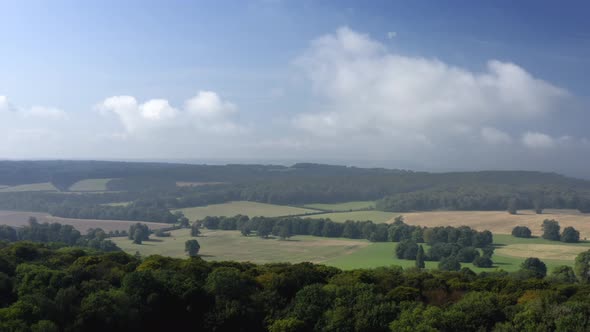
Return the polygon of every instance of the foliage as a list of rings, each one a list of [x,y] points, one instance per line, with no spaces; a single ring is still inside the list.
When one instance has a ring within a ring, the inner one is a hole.
[[[196,239],[191,239],[193,240],[187,240],[185,243],[185,251],[189,256],[193,257],[197,255],[200,249],[200,245]]]
[[[558,241],[560,240],[560,227],[558,222],[554,220],[545,219],[542,224],[543,232],[542,238],[549,240]]]
[[[525,260],[521,265],[521,270],[525,272],[530,274],[532,277],[539,278],[543,278],[545,277],[547,272],[547,268],[545,264],[539,259],[534,257],[530,257],[526,259]]]
[[[531,230],[528,227],[524,226],[517,226],[513,228],[512,232],[512,236],[522,238],[530,238],[532,233],[531,234]]]
[[[579,242],[580,237],[580,233],[575,228],[571,227],[565,227],[562,232],[560,239],[562,242],[571,243],[575,243]]]

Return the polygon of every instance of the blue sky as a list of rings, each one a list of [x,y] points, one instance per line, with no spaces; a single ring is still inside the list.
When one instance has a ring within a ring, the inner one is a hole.
[[[543,169],[584,175],[589,165],[588,105],[590,64],[590,24],[585,16],[590,8],[589,2],[515,1],[274,1],[13,1],[0,3],[0,129],[5,137],[0,142],[0,158],[43,158],[285,160],[306,160],[427,169]]]

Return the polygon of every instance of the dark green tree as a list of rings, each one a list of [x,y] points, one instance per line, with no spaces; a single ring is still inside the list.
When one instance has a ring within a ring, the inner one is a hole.
[[[489,257],[485,256],[479,256],[481,257],[476,257],[472,262],[474,266],[482,268],[489,268],[493,266],[493,262]]]
[[[194,222],[191,227],[191,236],[196,237],[200,235],[201,233],[200,228],[200,224],[198,222]]]
[[[198,253],[200,249],[200,245],[196,239],[190,239],[192,240],[187,240],[185,243],[185,251],[188,255],[192,257],[197,256]]]
[[[567,283],[575,283],[577,280],[574,270],[572,267],[566,265],[562,265],[554,268],[549,276],[549,279],[554,282]]]
[[[532,277],[539,278],[543,278],[545,277],[547,272],[547,268],[544,262],[543,263],[540,259],[533,257],[528,257],[521,265],[521,270],[526,272],[530,274]]]
[[[508,213],[513,215],[517,214],[517,206],[518,202],[516,198],[512,198],[508,200],[508,205],[507,209]]]
[[[420,245],[418,249],[418,251],[416,255],[416,261],[415,265],[416,267],[421,269],[425,268],[425,255],[424,250],[422,245]]]
[[[562,242],[571,243],[575,243],[579,242],[580,238],[580,233],[574,228],[570,226],[571,227],[565,227],[562,232],[560,239]]]
[[[513,228],[512,232],[512,236],[522,238],[530,238],[532,233],[531,234],[531,230],[528,227],[524,226],[517,226]]]
[[[558,222],[554,220],[545,219],[542,224],[543,232],[542,238],[549,240],[555,241],[559,241],[560,239],[560,227]]]
[[[450,256],[451,257],[445,257],[441,259],[438,265],[438,269],[445,271],[458,271],[461,269],[461,265],[459,261],[454,257]]]
[[[586,283],[590,282],[590,249],[577,255],[575,262],[574,269],[575,273],[579,279],[581,281]]]

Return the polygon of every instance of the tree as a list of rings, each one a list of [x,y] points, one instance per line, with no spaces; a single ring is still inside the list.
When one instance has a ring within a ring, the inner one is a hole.
[[[576,275],[581,281],[586,283],[590,282],[590,250],[578,254],[575,260],[574,270]]]
[[[417,244],[411,240],[404,240],[399,243],[398,244],[395,251],[396,256],[400,259],[415,260],[418,252],[419,248]]]
[[[441,259],[438,265],[439,270],[450,271],[458,271],[461,269],[461,265],[459,261],[454,257],[450,256],[451,257],[445,257]]]
[[[521,265],[521,270],[525,271],[531,274],[531,276],[535,277],[536,278],[543,278],[545,277],[547,272],[547,268],[545,264],[539,259],[535,257],[528,257]]]
[[[133,236],[133,243],[136,244],[142,244],[143,238],[143,234],[142,230],[138,229],[136,229]]]
[[[536,214],[542,214],[543,212],[543,197],[537,197],[537,198],[533,200],[533,206]]]
[[[575,228],[571,227],[565,227],[563,231],[560,238],[562,242],[571,243],[575,243],[579,242],[580,237],[580,233]]]
[[[531,230],[528,227],[524,226],[517,226],[513,228],[512,232],[512,236],[522,238],[530,238],[532,233],[531,234]]]
[[[554,268],[549,276],[551,280],[555,282],[568,283],[575,283],[577,280],[575,273],[572,267],[566,265],[562,265]]]
[[[192,257],[197,256],[198,253],[200,249],[200,245],[196,239],[190,239],[192,240],[187,240],[185,243],[185,253],[186,251],[188,255]]]
[[[279,230],[278,235],[280,238],[280,239],[284,240],[292,236],[290,224],[286,222],[281,225]]]
[[[418,249],[418,251],[416,255],[416,267],[421,269],[425,268],[425,257],[424,250],[422,245],[420,245]]]
[[[509,214],[514,215],[518,214],[517,213],[517,199],[515,198],[511,198],[510,200],[509,198],[507,210]]]
[[[200,235],[201,234],[200,229],[200,224],[198,222],[194,222],[191,227],[191,236],[196,237]]]
[[[482,268],[489,268],[493,266],[493,262],[489,257],[485,256],[480,256],[482,257],[476,257],[472,262],[474,266]]]
[[[542,238],[549,240],[555,241],[559,241],[560,239],[560,227],[558,222],[554,220],[545,219],[542,224],[543,232]]]

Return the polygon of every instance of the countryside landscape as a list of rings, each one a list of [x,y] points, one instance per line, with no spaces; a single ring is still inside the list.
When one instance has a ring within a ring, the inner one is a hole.
[[[586,1],[344,0],[129,0],[125,1],[9,0],[0,3],[0,332],[124,332],[173,331],[252,332],[590,332],[590,84],[590,2]]]

